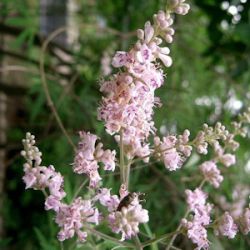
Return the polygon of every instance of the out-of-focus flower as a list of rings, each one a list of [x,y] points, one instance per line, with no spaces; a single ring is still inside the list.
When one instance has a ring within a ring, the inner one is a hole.
[[[231,239],[233,239],[237,233],[238,232],[238,228],[230,214],[227,212],[225,212],[221,218],[219,220],[215,229],[215,233],[216,235],[220,235],[225,236]]]
[[[239,219],[240,227],[241,230],[245,235],[249,233],[250,231],[250,209],[248,208],[246,208],[243,213],[240,217]]]
[[[215,162],[211,161],[206,161],[200,165],[200,169],[206,180],[210,183],[216,188],[218,188],[223,180],[223,176],[221,175],[219,170],[216,165]]]

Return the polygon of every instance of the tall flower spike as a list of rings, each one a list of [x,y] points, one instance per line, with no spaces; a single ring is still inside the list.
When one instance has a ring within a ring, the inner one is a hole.
[[[144,157],[150,154],[148,143],[148,138],[150,134],[155,134],[156,129],[152,118],[155,106],[159,105],[159,101],[155,96],[155,90],[161,86],[164,82],[163,71],[157,62],[158,58],[166,67],[172,66],[172,60],[169,55],[170,51],[168,47],[161,47],[162,39],[172,43],[172,36],[174,35],[173,20],[171,12],[186,14],[190,6],[182,0],[172,5],[168,12],[160,11],[154,15],[153,23],[147,21],[143,29],[137,31],[138,40],[129,52],[119,51],[115,54],[112,61],[112,65],[117,68],[122,68],[123,71],[116,74],[107,81],[104,81],[101,86],[101,90],[105,95],[102,99],[102,103],[98,110],[98,118],[105,122],[106,131],[111,135],[120,133],[122,130],[124,148],[126,155],[131,159],[137,156]],[[180,166],[180,158],[176,152],[168,152],[168,164],[170,163],[170,169],[174,170]],[[120,135],[115,135],[116,140],[120,142]],[[189,151],[185,151],[187,155]]]

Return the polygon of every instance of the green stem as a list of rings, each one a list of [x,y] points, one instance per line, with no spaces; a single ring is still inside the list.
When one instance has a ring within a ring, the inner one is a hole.
[[[60,242],[60,246],[61,250],[64,250],[64,247],[63,242]]]
[[[176,238],[179,233],[177,233],[173,235],[166,249],[166,250],[170,250],[171,249],[174,242]],[[178,226],[177,230],[175,231],[180,232],[182,226],[181,222]],[[188,214],[189,216],[190,210],[187,210],[184,216],[184,218],[187,218]]]
[[[143,247],[142,246],[139,238],[137,234],[134,238],[134,240],[136,247],[137,250],[143,250]]]
[[[154,239],[152,239],[143,243],[142,242],[142,246],[143,248],[152,244],[155,243],[162,241],[174,235],[176,235],[180,233],[179,231],[176,231],[171,233],[165,234],[163,235]]]
[[[129,188],[129,183],[130,171],[131,163],[130,162],[126,165],[125,170],[126,170],[125,181],[127,189]]]
[[[125,184],[126,184],[125,169],[124,154],[123,136],[123,131],[121,128],[120,135],[120,170],[121,182]]]
[[[85,185],[87,183],[88,179],[84,180],[80,186],[79,186],[74,195],[72,199],[72,201],[78,196],[82,189]]]
[[[85,228],[90,232],[96,236],[97,236],[103,239],[116,243],[118,245],[123,246],[128,248],[132,248],[136,247],[132,244],[127,242],[121,241],[115,238],[103,233],[96,230],[86,225],[84,225],[84,229]]]

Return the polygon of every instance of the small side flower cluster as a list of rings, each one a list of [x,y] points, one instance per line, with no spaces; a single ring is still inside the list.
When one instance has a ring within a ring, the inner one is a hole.
[[[227,144],[227,148],[233,151],[234,151],[239,147],[239,143],[234,140],[234,138],[236,134],[235,133],[231,133],[226,129],[224,125],[223,125],[219,122],[217,122],[214,128],[209,126],[206,124],[203,125],[203,130],[199,131],[196,137],[193,142],[193,143],[196,148],[198,153],[203,154],[207,154],[208,152],[208,145],[212,146],[215,150],[215,151],[219,150],[220,146],[217,142],[222,141],[226,146]]]
[[[100,190],[97,198],[103,206],[107,207],[107,208],[110,213],[108,216],[109,225],[114,233],[121,233],[122,235],[121,240],[129,239],[132,237],[137,235],[139,231],[139,223],[147,223],[149,219],[148,212],[146,209],[143,209],[140,203],[139,196],[137,193],[129,193],[121,187],[120,194],[120,198],[116,195],[111,195],[109,189],[104,188]]]
[[[220,172],[220,171],[217,167],[216,163],[213,161],[206,161],[200,165],[200,169],[202,173],[204,176],[205,180],[206,180],[212,185],[216,188],[218,188],[223,180],[224,179]]]
[[[140,29],[137,32],[138,40],[133,48],[128,52],[122,51],[118,51],[113,58],[112,65],[116,68],[123,68],[124,71],[116,74],[107,81],[103,82],[100,89],[105,95],[102,99],[101,105],[98,111],[98,117],[105,122],[106,131],[110,134],[122,133],[122,137],[119,135],[116,136],[116,141],[123,140],[125,152],[128,158],[132,158],[136,156],[143,157],[150,154],[149,146],[147,141],[150,134],[154,134],[156,130],[152,119],[154,107],[160,104],[159,98],[155,98],[155,90],[163,84],[164,79],[163,72],[160,66],[157,62],[158,58],[166,67],[171,67],[172,60],[169,55],[170,51],[168,47],[161,47],[164,38],[166,42],[171,43],[174,30],[172,26],[173,20],[171,13],[186,15],[190,7],[183,1],[172,1],[167,12],[161,11],[154,15],[154,21],[152,25],[149,21],[145,23],[144,30]]]
[[[163,137],[161,142],[160,137],[155,137],[154,140],[154,155],[157,159],[161,159],[164,163],[165,166],[168,170],[173,171],[181,167],[184,161],[184,159],[190,156],[192,151],[192,147],[188,144],[189,142],[189,138],[190,134],[189,130],[184,130],[183,135],[179,135],[178,137],[170,135],[170,136]]]
[[[102,163],[104,166],[104,170],[113,171],[115,170],[115,159],[116,151],[107,150],[103,150],[103,144],[101,143],[96,144],[98,137],[95,135],[88,132],[80,131],[80,137],[81,141],[78,144],[78,148],[77,152],[75,156],[73,168],[74,172],[81,174],[85,174],[89,176],[90,182],[90,187],[96,187],[99,182],[101,178],[98,171],[99,166],[98,163]]]
[[[83,200],[81,197],[77,198],[69,205],[62,202],[62,199],[67,195],[63,189],[63,178],[61,174],[55,171],[53,166],[46,167],[40,165],[42,161],[41,157],[42,155],[38,148],[35,145],[35,137],[27,132],[26,137],[23,141],[24,149],[21,154],[26,160],[24,167],[24,175],[23,179],[26,185],[26,188],[31,188],[37,190],[41,190],[46,194],[45,207],[46,210],[54,210],[56,214],[55,222],[57,223],[60,228],[60,232],[58,234],[58,239],[61,241],[71,238],[76,234],[78,241],[85,241],[87,236],[87,232],[83,231],[84,223],[91,223],[98,224],[100,219],[98,209],[93,207],[91,200]],[[50,195],[46,195],[48,191]]]
[[[207,194],[204,192],[199,188],[198,188],[193,191],[190,190],[186,190],[187,199],[187,203],[190,211],[194,214],[191,220],[188,221],[187,219],[182,219],[182,225],[187,231],[187,236],[191,239],[193,243],[197,245],[197,250],[204,249],[208,249],[209,247],[209,242],[207,238],[207,231],[205,227],[206,226],[210,224],[210,213],[212,209],[212,205],[208,203],[206,205]]]
[[[66,194],[63,189],[63,178],[61,174],[55,171],[54,166],[45,167],[47,166],[40,166],[41,162],[42,162],[41,158],[42,154],[39,150],[35,145],[35,137],[29,133],[26,134],[26,139],[23,139],[24,150],[20,154],[26,159],[26,163],[24,165],[24,175],[23,180],[26,185],[26,189],[31,188],[44,191],[48,189],[50,195],[46,199],[45,204],[45,208],[48,210],[53,207],[58,211],[58,205],[61,199],[65,197]]]

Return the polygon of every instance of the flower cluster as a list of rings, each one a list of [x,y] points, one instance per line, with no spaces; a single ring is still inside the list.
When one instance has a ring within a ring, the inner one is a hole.
[[[56,214],[55,221],[61,229],[58,235],[58,239],[63,242],[65,239],[72,238],[76,234],[79,241],[85,241],[88,233],[81,230],[86,222],[98,224],[100,218],[98,210],[92,206],[91,200],[84,200],[80,197],[75,199],[69,206],[61,201],[66,195],[66,194],[63,188],[63,178],[61,174],[55,171],[53,166],[46,167],[40,165],[42,161],[41,157],[42,155],[38,148],[35,145],[35,137],[27,132],[26,137],[23,141],[24,149],[21,153],[26,160],[24,167],[24,175],[23,180],[26,184],[26,188],[31,188],[37,190],[42,190],[46,194],[45,207],[46,210],[54,210]],[[49,195],[46,193],[49,192]]]
[[[197,250],[202,249],[208,249],[209,245],[209,242],[207,238],[207,231],[205,227],[206,226],[210,224],[210,214],[212,207],[211,203],[206,204],[207,194],[204,192],[199,188],[198,188],[193,191],[189,190],[186,190],[187,199],[187,203],[190,210],[190,211],[194,213],[194,215],[192,219],[188,221],[186,218],[182,219],[182,225],[187,231],[187,236],[191,239],[193,243],[197,245]]]
[[[104,170],[113,171],[115,170],[115,158],[116,152],[109,150],[103,150],[103,144],[99,143],[95,145],[98,138],[97,136],[88,132],[80,131],[80,137],[81,141],[78,144],[78,148],[77,152],[75,156],[73,168],[74,172],[81,174],[85,174],[89,176],[90,182],[90,187],[96,187],[101,178],[98,172],[99,167],[98,163],[102,163],[104,166]]]
[[[133,236],[137,235],[139,231],[139,223],[147,223],[149,219],[148,212],[146,209],[143,209],[140,203],[139,196],[137,193],[129,193],[121,187],[120,192],[120,198],[116,195],[111,195],[109,190],[105,188],[99,190],[99,195],[98,193],[97,198],[103,206],[107,207],[110,213],[108,217],[109,224],[113,232],[122,234],[122,240],[129,239]]]
[[[53,208],[58,211],[58,205],[61,199],[65,197],[65,193],[63,189],[63,178],[61,174],[55,171],[53,166],[46,167],[44,166],[40,166],[41,162],[42,162],[41,157],[42,155],[38,148],[35,145],[35,137],[29,133],[26,134],[26,139],[23,139],[24,150],[20,154],[26,159],[26,163],[24,165],[24,175],[23,180],[26,185],[26,189],[31,188],[38,190],[44,190],[42,191],[48,190],[50,195],[46,198],[45,207],[48,210]]]
[[[83,231],[84,223],[90,223],[99,224],[100,216],[97,208],[93,208],[92,204],[90,200],[84,200],[80,197],[73,201],[70,205],[61,204],[60,208],[56,215],[55,221],[61,229],[58,235],[58,239],[61,241],[71,238],[76,234],[78,241],[84,242],[87,237],[87,232]]]
[[[192,147],[188,144],[189,142],[189,138],[190,132],[186,129],[183,134],[184,135],[179,135],[178,137],[170,135],[170,136],[163,137],[161,142],[160,137],[154,137],[154,153],[156,158],[162,159],[166,168],[171,171],[175,170],[181,167],[184,161],[184,159],[190,156],[192,151]]]
[[[161,47],[162,39],[168,42],[172,42],[172,37],[174,33],[174,29],[172,28],[173,20],[171,13],[175,12],[182,15],[187,14],[190,6],[183,1],[172,1],[168,12],[160,11],[154,15],[154,22],[152,25],[149,21],[145,23],[144,30],[140,29],[137,32],[138,40],[133,48],[128,52],[122,51],[118,51],[113,58],[112,65],[116,68],[123,68],[123,71],[116,74],[107,81],[103,82],[100,89],[105,95],[102,100],[101,106],[98,111],[98,117],[105,122],[106,131],[110,134],[121,133],[116,136],[117,141],[122,140],[124,144],[127,157],[132,158],[136,156],[140,157],[144,157],[150,153],[149,147],[147,140],[150,134],[154,134],[156,130],[152,118],[154,107],[160,104],[159,99],[155,97],[155,90],[163,84],[164,79],[162,70],[160,66],[157,62],[158,58],[166,67],[171,67],[172,60],[169,55],[170,51],[168,47]]]
[[[206,180],[212,185],[216,188],[218,188],[219,187],[221,182],[222,182],[224,178],[223,177],[220,173],[220,171],[217,167],[217,166],[214,161],[207,161],[200,165],[200,169],[202,173],[204,176],[205,180]]]
[[[208,152],[208,145],[212,146],[213,147],[215,151],[220,151],[220,146],[219,141],[221,141],[230,149],[234,151],[239,147],[239,143],[234,140],[234,138],[236,134],[235,133],[231,133],[226,129],[224,125],[223,125],[219,122],[217,122],[214,128],[209,126],[206,124],[203,125],[203,130],[199,131],[196,137],[193,142],[193,144],[196,148],[198,153],[203,154],[207,154]],[[223,156],[223,152],[224,151],[220,152]]]

